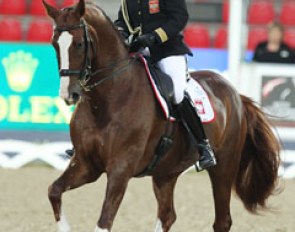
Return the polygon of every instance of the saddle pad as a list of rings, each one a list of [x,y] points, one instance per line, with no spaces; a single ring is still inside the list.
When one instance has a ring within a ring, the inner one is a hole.
[[[215,119],[215,111],[214,111],[209,98],[207,94],[201,85],[196,81],[194,79],[190,78],[188,82],[187,88],[186,90],[189,94],[190,96],[193,100],[198,111],[198,115],[200,116],[202,122],[205,123],[209,123],[214,121]],[[148,64],[146,60],[142,55],[138,54],[136,55],[138,56],[140,61],[144,64],[145,69],[150,82],[154,93],[157,100],[160,105],[166,119],[170,119],[168,120],[173,121],[176,119],[170,114],[168,105],[158,89],[152,76],[149,69]]]
[[[141,54],[136,54],[139,58],[139,60],[143,63],[148,77],[151,84],[152,89],[158,102],[160,105],[166,119],[168,119],[172,121],[175,120],[173,117],[170,117],[169,107],[164,98],[160,93],[160,92],[157,87],[150,72],[147,61],[146,60]]]
[[[216,117],[216,115],[209,98],[206,92],[203,88],[197,81],[192,78],[190,78],[187,84],[187,86],[186,90],[189,94],[191,98],[194,102],[202,122],[205,123],[210,123],[214,121]]]

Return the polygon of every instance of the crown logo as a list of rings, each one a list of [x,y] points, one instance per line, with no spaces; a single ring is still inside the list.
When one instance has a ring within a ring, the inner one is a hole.
[[[23,92],[27,90],[31,85],[32,80],[39,63],[39,61],[33,57],[31,53],[27,53],[23,51],[19,50],[19,51],[9,53],[8,57],[3,58],[2,61],[3,66],[7,77],[8,83],[11,89],[17,92]]]

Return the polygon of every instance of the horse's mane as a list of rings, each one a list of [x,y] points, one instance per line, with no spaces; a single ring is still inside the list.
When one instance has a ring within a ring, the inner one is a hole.
[[[118,37],[124,45],[127,49],[128,47],[128,45],[126,44],[124,39],[120,32],[119,32],[113,22],[103,9],[96,4],[97,3],[91,2],[86,2],[86,6],[91,6],[95,8],[100,11],[105,18],[108,23],[109,23],[113,30],[117,35]],[[87,15],[87,10],[86,13]]]

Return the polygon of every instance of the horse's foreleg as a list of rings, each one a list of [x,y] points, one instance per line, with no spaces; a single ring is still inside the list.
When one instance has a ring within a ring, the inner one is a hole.
[[[104,201],[101,215],[96,228],[95,232],[107,232],[111,231],[111,229],[112,225],[120,204],[122,200],[127,187],[128,182],[131,177],[129,173],[126,173],[131,169],[125,168],[127,169],[120,167],[111,167],[112,171],[109,173],[107,173],[108,180],[107,183],[107,188],[106,195]]]
[[[153,187],[154,191],[158,204],[158,218],[155,230],[155,232],[168,232],[170,228],[175,221],[176,219],[176,215],[174,207],[174,190],[178,175],[177,176],[173,176],[157,177],[153,177]]]
[[[96,180],[100,176],[102,172],[98,170],[94,172],[87,169],[87,165],[74,157],[73,158],[68,167],[60,177],[49,186],[48,195],[51,204],[54,212],[55,219],[58,224],[58,232],[69,232],[70,228],[68,224],[62,211],[61,204],[61,197],[64,192],[71,189],[77,188],[83,184],[92,182]]]

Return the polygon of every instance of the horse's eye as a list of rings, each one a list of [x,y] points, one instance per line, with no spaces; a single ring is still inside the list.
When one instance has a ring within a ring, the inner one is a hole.
[[[80,49],[83,48],[84,44],[83,42],[77,42],[76,44],[76,48]]]

